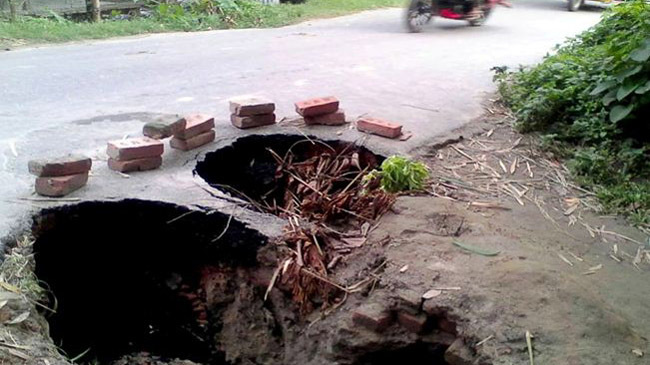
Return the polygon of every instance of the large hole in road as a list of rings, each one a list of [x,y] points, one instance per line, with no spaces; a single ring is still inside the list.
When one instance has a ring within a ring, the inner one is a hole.
[[[311,363],[326,363],[328,358],[346,359],[341,364],[367,365],[391,364],[401,360],[416,364],[445,364],[444,353],[450,342],[404,335],[396,322],[392,324],[381,341],[367,331],[338,331],[339,323],[335,317],[322,319],[323,327],[336,333],[333,339],[321,332],[324,342],[361,343],[356,347],[322,348],[317,340],[302,342],[303,324],[294,316],[298,308],[276,291],[266,303],[263,298],[276,266],[274,245],[267,244],[267,238],[227,215],[214,211],[207,212],[167,203],[137,200],[125,200],[118,202],[89,202],[43,210],[35,218],[33,229],[36,273],[49,290],[56,313],[47,315],[52,340],[69,359],[84,354],[74,363],[88,365],[166,365],[281,364],[310,352]],[[426,332],[442,327],[434,315]],[[449,332],[445,338],[455,339],[455,335]]]
[[[281,252],[277,245],[267,245],[267,237],[247,227],[235,218],[217,211],[196,210],[168,203],[130,199],[117,202],[87,202],[43,210],[35,218],[33,229],[36,274],[49,290],[55,313],[47,316],[52,340],[70,359],[81,355],[75,363],[89,365],[174,365],[271,364],[303,362],[326,363],[332,356],[346,364],[386,364],[405,360],[414,364],[434,363],[445,364],[444,353],[451,342],[425,338],[438,325],[435,316],[427,319],[431,326],[417,336],[404,334],[403,322],[393,323],[380,340],[361,327],[351,332],[341,331],[335,315],[320,320],[322,343],[354,343],[355,347],[321,346],[321,339],[303,342],[304,319],[289,293],[268,289],[278,273]],[[224,148],[208,154],[196,167],[196,172],[210,184],[236,196],[253,199],[261,204],[281,204],[289,191],[286,174],[278,174],[278,156],[311,169],[323,164],[341,164],[343,160],[356,159],[356,168],[343,173],[358,177],[379,165],[384,159],[360,145],[341,141],[325,141],[299,135],[247,136]],[[358,180],[345,176],[328,187],[329,191],[346,188]],[[446,335],[455,341],[455,333]]]
[[[293,163],[306,161],[313,157],[325,155],[334,158],[342,154],[356,153],[358,157],[358,164],[360,169],[365,169],[369,171],[379,166],[385,157],[376,154],[365,147],[349,142],[337,140],[323,140],[312,137],[306,137],[302,135],[291,135],[276,134],[272,135],[254,135],[240,138],[231,144],[216,151],[207,154],[204,160],[197,163],[195,171],[198,175],[215,188],[241,198],[270,206],[284,206],[286,186],[286,176],[277,175],[278,164],[271,151],[281,158],[291,159]],[[347,180],[341,178],[340,189],[345,187]]]
[[[233,331],[237,325],[248,326],[247,320],[255,322],[272,341],[275,323],[236,316],[247,309],[264,314],[260,290],[249,285],[248,274],[256,267],[258,250],[266,244],[266,237],[219,212],[192,211],[185,207],[150,201],[127,200],[119,202],[90,202],[43,211],[35,220],[33,231],[36,240],[34,247],[37,274],[40,280],[47,284],[52,294],[52,304],[56,303],[56,313],[48,318],[52,340],[71,358],[86,353],[79,362],[87,364],[150,364],[135,358],[180,359],[206,364],[224,364],[228,355],[226,345],[229,335],[220,333],[227,322]]]

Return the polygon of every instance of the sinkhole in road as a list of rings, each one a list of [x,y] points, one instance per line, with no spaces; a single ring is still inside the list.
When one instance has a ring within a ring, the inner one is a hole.
[[[428,316],[423,330],[416,335],[405,333],[403,324],[397,320],[399,309],[392,308],[393,322],[378,341],[376,333],[361,327],[350,331],[341,331],[340,316],[323,317],[319,322],[321,340],[310,342],[301,341],[308,321],[301,315],[290,294],[280,285],[268,293],[269,283],[274,281],[280,256],[277,245],[267,243],[272,239],[248,227],[236,218],[220,212],[156,201],[128,199],[119,201],[90,201],[41,210],[33,219],[35,273],[50,293],[50,304],[57,312],[45,314],[52,342],[69,358],[81,356],[75,363],[89,365],[218,365],[248,363],[272,364],[304,362],[324,364],[340,358],[341,364],[378,365],[407,360],[414,364],[457,364],[445,361],[445,351],[456,338],[455,326],[450,326],[445,313]],[[302,136],[267,136],[261,139],[257,135],[209,155],[196,168],[208,180],[224,177],[212,172],[219,161],[226,161],[226,170],[240,174],[237,181],[250,182],[258,171],[266,171],[264,189],[255,190],[256,184],[250,184],[247,193],[263,192],[259,198],[279,183],[275,180],[277,164],[266,148],[272,148],[298,162],[325,155],[338,156],[344,150],[354,148],[360,171],[377,167],[383,158],[362,147],[344,142],[307,139]]]
[[[141,364],[134,359],[141,353],[160,359],[181,359],[204,364],[225,364],[226,350],[218,338],[225,320],[223,313],[235,300],[242,287],[247,287],[248,274],[256,268],[258,251],[265,246],[267,238],[226,215],[215,211],[205,212],[166,203],[136,200],[125,200],[118,202],[88,202],[44,210],[34,219],[33,231],[36,274],[51,292],[51,305],[56,307],[56,313],[48,317],[51,339],[71,358],[84,353],[80,361],[87,364]],[[251,304],[262,306],[261,294],[249,287]]]
[[[264,207],[283,207],[290,197],[287,189],[288,181],[292,176],[279,171],[280,161],[294,165],[302,164],[307,165],[318,160],[307,174],[313,176],[326,173],[318,163],[333,169],[344,164],[357,166],[356,172],[369,171],[379,166],[385,158],[355,143],[338,140],[326,140],[300,135],[272,134],[274,135],[253,135],[237,139],[232,144],[207,154],[203,160],[197,163],[195,172],[213,187],[242,199],[255,202]],[[330,191],[343,190],[354,177],[354,172],[345,168],[340,177],[334,180]],[[305,186],[305,190],[313,188]],[[312,167],[306,166],[306,170]],[[324,187],[316,187],[320,190]]]

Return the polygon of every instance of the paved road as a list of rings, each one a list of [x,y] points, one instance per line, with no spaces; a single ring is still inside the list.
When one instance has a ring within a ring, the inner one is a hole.
[[[601,12],[597,9],[568,13],[562,0],[527,0],[515,3],[514,9],[499,8],[485,26],[473,29],[460,22],[437,19],[423,34],[407,34],[401,25],[402,9],[373,11],[334,19],[314,21],[278,29],[220,31],[155,35],[22,49],[0,53],[0,201],[0,237],[15,214],[10,199],[30,193],[32,180],[26,173],[26,161],[37,156],[74,151],[100,154],[106,140],[137,132],[142,123],[158,113],[183,113],[198,110],[214,114],[227,134],[235,134],[228,125],[227,99],[235,95],[257,93],[269,96],[277,102],[279,117],[293,115],[292,102],[302,98],[332,94],[339,97],[350,117],[368,113],[401,122],[416,135],[409,141],[394,144],[396,150],[407,150],[432,137],[459,127],[481,113],[481,100],[495,88],[491,81],[491,66],[535,63],[556,44],[596,23]]]

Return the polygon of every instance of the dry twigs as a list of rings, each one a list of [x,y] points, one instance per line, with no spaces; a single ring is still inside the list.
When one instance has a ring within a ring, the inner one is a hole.
[[[532,203],[539,209],[544,218],[553,224],[557,230],[574,239],[551,215],[548,208],[561,211],[571,225],[582,219],[580,214],[584,209],[601,210],[594,194],[569,182],[567,168],[562,164],[549,158],[537,148],[531,139],[520,137],[506,126],[491,129],[486,133],[477,134],[466,141],[460,141],[436,151],[436,157],[443,162],[430,164],[433,178],[432,195],[458,201],[468,202],[471,207],[493,209],[504,206],[497,201],[511,200],[522,206]],[[557,201],[560,205],[556,208],[555,202],[544,202],[542,197],[549,195],[558,197]],[[616,235],[608,231],[591,233]],[[628,237],[620,237],[632,241]],[[490,203],[489,199],[497,200]]]
[[[371,225],[392,206],[395,196],[380,189],[377,181],[364,182],[363,177],[379,164],[374,155],[363,151],[354,144],[331,146],[318,141],[308,140],[312,145],[305,154],[297,155],[292,148],[283,156],[269,149],[277,164],[275,176],[276,188],[265,195],[265,209],[288,220],[281,244],[286,250],[286,255],[276,270],[266,296],[275,285],[291,293],[293,299],[300,307],[301,313],[309,313],[318,307],[337,307],[349,294],[375,282],[376,277],[370,277],[350,287],[338,283],[328,275],[344,255],[364,245]]]

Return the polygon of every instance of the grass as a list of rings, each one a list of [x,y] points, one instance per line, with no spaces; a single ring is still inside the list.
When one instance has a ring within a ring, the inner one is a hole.
[[[283,4],[272,6],[267,6],[244,0],[236,0],[235,5],[218,12],[189,10],[178,7],[155,7],[151,17],[137,17],[130,20],[107,20],[97,23],[71,21],[58,16],[44,18],[22,17],[13,23],[0,18],[0,47],[40,43],[53,43],[92,39],[99,39],[140,34],[182,31],[201,31],[217,29],[280,27],[311,19],[333,17],[376,8],[402,6],[405,0],[310,0],[302,4]]]
[[[517,117],[517,128],[523,132],[537,132],[541,134],[544,147],[559,157],[567,158],[569,167],[578,182],[596,193],[607,211],[625,215],[637,226],[650,230],[650,127],[645,116],[650,108],[650,5],[643,0],[634,0],[607,9],[600,23],[560,46],[539,64],[509,72],[496,68],[500,92]]]
[[[24,237],[23,239],[17,240],[16,244],[4,258],[0,266],[0,291],[6,290],[25,297],[29,300],[36,303],[43,301],[45,298],[45,292],[33,271],[35,263],[32,248],[34,241],[31,237]]]

